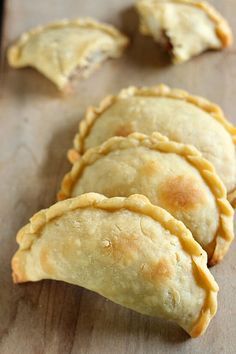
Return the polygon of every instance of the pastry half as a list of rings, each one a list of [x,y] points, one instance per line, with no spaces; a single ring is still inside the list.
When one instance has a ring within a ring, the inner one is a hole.
[[[149,135],[157,131],[175,141],[194,145],[203,155],[207,159],[214,165],[218,174],[226,186],[228,193],[234,192],[236,188],[236,128],[228,122],[220,108],[216,105],[201,97],[194,96],[184,91],[176,89],[171,89],[167,86],[163,85],[139,88],[131,87],[123,90],[116,96],[109,96],[104,99],[97,108],[91,106],[87,111],[85,117],[80,124],[80,129],[74,140],[74,149],[70,150],[68,154],[70,161],[73,162],[89,148],[94,147],[102,143],[112,136],[126,136],[133,132],[140,132]]]
[[[206,264],[207,257],[204,251],[193,238],[189,230],[181,223],[164,210],[151,204],[144,196],[137,195],[126,198],[114,198],[108,199],[103,196],[91,193],[55,204],[48,209],[40,211],[32,217],[29,224],[19,231],[17,238],[19,249],[12,259],[13,277],[15,283],[45,279],[55,279],[81,286],[96,292],[119,304],[146,315],[155,316],[174,321],[182,327],[193,337],[197,337],[204,332],[217,309],[217,295],[218,287]]]
[[[206,2],[194,0],[140,0],[135,4],[140,17],[140,30],[142,34],[152,36],[154,40],[163,45],[170,54],[174,63],[179,63],[184,62],[197,55],[209,49],[218,50],[230,46],[232,42],[233,38],[231,30],[226,20],[211,6]]]
[[[74,165],[72,169],[64,178],[58,197],[62,199],[76,196],[88,192],[95,192],[103,194],[108,197],[119,196],[128,196],[136,193],[145,195],[154,204],[164,208],[188,227],[196,241],[207,251],[210,265],[214,265],[223,259],[229,248],[234,236],[233,231],[233,210],[228,201],[225,187],[216,174],[213,166],[192,146],[174,142],[156,132],[149,137],[139,133],[135,133],[126,138],[118,137],[113,137],[102,145],[87,151]]]
[[[9,63],[12,67],[19,68],[29,66],[33,67],[43,74],[49,79],[61,90],[65,89],[74,74],[80,77],[86,77],[106,59],[120,57],[124,49],[128,44],[128,39],[116,29],[109,25],[97,22],[92,19],[87,19],[65,20],[59,21],[42,27],[38,27],[28,32],[23,34],[19,40],[8,49],[8,59]]]

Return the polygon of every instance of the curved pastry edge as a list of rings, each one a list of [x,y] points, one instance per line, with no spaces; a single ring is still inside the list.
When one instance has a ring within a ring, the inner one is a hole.
[[[219,122],[230,135],[235,146],[235,159],[236,157],[236,127],[228,121],[220,107],[213,103],[202,97],[189,94],[188,92],[180,89],[172,89],[168,86],[164,84],[154,86],[138,88],[133,86],[131,86],[120,91],[116,96],[112,95],[106,96],[100,103],[98,107],[92,106],[88,108],[83,119],[79,125],[79,132],[75,135],[73,143],[74,147],[68,150],[67,155],[69,161],[73,164],[77,161],[84,152],[84,144],[85,140],[97,119],[117,101],[121,98],[125,98],[138,96],[159,97],[164,97],[182,100],[194,105],[209,114],[214,119]],[[236,193],[236,186],[235,189],[229,192],[229,201],[233,199],[230,196],[232,193]],[[236,208],[236,201],[231,204]]]
[[[75,183],[78,179],[86,166],[91,164],[103,156],[114,150],[119,149],[138,146],[143,146],[155,150],[175,153],[182,156],[184,158],[199,171],[203,179],[210,189],[215,198],[219,213],[219,226],[215,238],[215,245],[210,246],[215,248],[213,252],[212,248],[208,253],[213,253],[209,260],[209,265],[214,265],[222,260],[234,238],[233,225],[233,210],[227,199],[226,189],[216,173],[212,164],[202,157],[201,153],[194,146],[178,143],[170,140],[159,133],[154,133],[149,137],[140,133],[133,133],[126,138],[118,137],[113,137],[109,139],[104,143],[97,147],[89,149],[73,166],[71,171],[65,175],[61,185],[61,189],[58,195],[58,199],[61,200],[71,197],[71,191]],[[125,142],[125,147],[122,147],[122,142]]]
[[[85,116],[80,123],[80,132],[74,137],[74,148],[68,151],[68,157],[71,163],[74,163],[78,157],[84,153],[84,142],[96,120],[109,108],[119,99],[138,96],[163,97],[182,100],[194,105],[212,116],[212,118],[219,122],[231,136],[234,143],[236,146],[236,128],[228,121],[220,107],[204,98],[199,96],[194,96],[183,90],[177,89],[172,89],[166,85],[162,84],[151,87],[145,87],[139,88],[131,86],[122,90],[115,96],[110,95],[105,97],[100,103],[98,107],[94,107],[92,106],[87,109]]]
[[[201,247],[193,238],[191,233],[182,222],[177,220],[165,210],[157,206],[152,205],[146,197],[137,194],[126,198],[117,197],[111,198],[106,198],[105,196],[95,193],[88,193],[77,197],[65,200],[57,203],[47,209],[42,210],[37,213],[30,219],[30,223],[22,228],[17,235],[17,241],[20,246],[19,251],[17,251],[12,260],[13,279],[14,283],[20,283],[28,280],[20,268],[17,258],[20,250],[26,250],[30,248],[36,237],[41,237],[37,235],[47,223],[58,217],[70,211],[82,208],[91,207],[104,210],[113,210],[125,209],[148,216],[158,222],[171,233],[179,238],[182,247],[191,257],[200,276],[202,288],[207,292],[206,300],[196,323],[193,328],[189,333],[192,337],[196,337],[202,335],[206,329],[211,319],[215,314],[217,310],[217,293],[219,288],[212,275],[206,265],[206,253]]]
[[[192,0],[166,0],[166,2],[179,3],[190,5],[197,7],[205,12],[208,16],[215,24],[216,28],[215,29],[216,33],[222,44],[222,48],[226,48],[232,45],[233,41],[233,35],[229,25],[227,21],[213,6],[208,3],[204,1]],[[145,28],[144,32],[141,27],[141,31],[144,35],[149,34],[149,29],[148,31],[145,26]],[[137,2],[136,6],[137,10],[139,7],[143,7],[142,2],[141,3]]]
[[[120,43],[119,45],[125,48],[128,45],[129,41],[128,37],[122,33],[117,29],[113,26],[108,24],[99,22],[89,17],[79,18],[72,20],[66,19],[49,23],[49,24],[44,25],[33,28],[30,30],[23,33],[17,41],[8,48],[7,55],[9,64],[13,67],[17,67],[17,59],[19,55],[19,51],[22,46],[28,41],[30,37],[43,32],[46,30],[54,28],[60,28],[69,25],[77,25],[81,27],[85,26],[88,27],[98,29],[102,31],[107,33],[118,40]]]

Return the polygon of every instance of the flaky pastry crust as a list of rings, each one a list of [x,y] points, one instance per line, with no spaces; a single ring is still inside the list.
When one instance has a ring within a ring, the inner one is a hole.
[[[228,23],[218,11],[206,1],[190,0],[162,0],[152,1],[140,0],[136,2],[136,9],[140,12],[141,16],[148,16],[148,7],[153,8],[153,11],[155,11],[155,6],[164,3],[173,3],[187,5],[195,7],[203,11],[215,25],[215,32],[221,43],[222,48],[226,48],[232,45],[233,41],[233,35]],[[141,21],[140,28],[140,32],[145,35],[152,35],[149,29],[144,22]]]
[[[206,263],[206,254],[201,247],[193,238],[190,231],[186,228],[182,222],[178,221],[174,218],[165,210],[151,204],[147,198],[141,195],[133,195],[127,198],[116,197],[110,199],[95,193],[88,193],[78,197],[59,202],[47,209],[41,211],[37,213],[30,219],[30,223],[21,229],[17,235],[17,241],[20,247],[12,260],[13,277],[14,283],[21,283],[29,280],[20,267],[19,257],[21,257],[21,250],[30,250],[35,240],[40,237],[39,233],[44,229],[45,225],[54,219],[58,218],[71,211],[88,208],[94,208],[113,212],[119,210],[127,210],[142,215],[148,216],[162,225],[162,227],[177,236],[184,250],[189,254],[196,269],[196,273],[194,272],[197,282],[207,293],[205,302],[198,320],[189,333],[193,337],[197,337],[204,333],[211,319],[215,315],[217,308],[217,298],[218,286],[213,277],[207,268]]]
[[[129,42],[128,38],[119,31],[114,27],[110,25],[99,22],[91,18],[77,18],[79,19],[70,20],[66,19],[54,22],[44,26],[39,26],[28,31],[22,34],[20,38],[9,48],[7,53],[8,57],[9,64],[13,67],[22,67],[22,65],[19,65],[19,59],[21,55],[22,48],[26,45],[29,40],[35,36],[53,29],[61,29],[66,28],[70,26],[74,26],[79,28],[92,29],[96,29],[107,34],[112,37],[113,37],[117,44],[117,50],[113,57],[119,57],[127,46]],[[58,87],[60,89],[64,89],[65,83],[54,82]],[[85,77],[89,75],[89,71]]]
[[[216,32],[222,43],[222,47],[227,47],[231,45],[233,41],[232,33],[227,22],[222,16],[215,8],[205,1],[191,0],[164,0],[164,2],[181,3],[197,7],[203,10],[210,18],[215,24],[216,28]]]
[[[80,123],[79,128],[79,133],[77,133],[74,139],[74,148],[69,150],[67,155],[70,162],[73,163],[85,152],[85,140],[89,135],[94,123],[98,120],[100,116],[120,99],[138,96],[143,97],[162,97],[185,101],[201,109],[208,114],[215,120],[222,125],[222,126],[229,134],[232,138],[234,145],[236,145],[236,129],[227,119],[219,106],[201,97],[192,95],[183,90],[177,89],[173,89],[163,84],[155,86],[139,88],[135,87],[131,87],[121,90],[116,97],[109,95],[102,100],[98,107],[90,107],[88,108],[84,118]],[[235,189],[229,192],[229,198],[233,203]]]
[[[73,187],[82,174],[87,165],[91,165],[98,160],[112,151],[126,149],[130,147],[136,147],[141,146],[158,151],[174,153],[182,157],[195,168],[198,170],[206,184],[208,185],[215,199],[219,212],[219,226],[216,234],[214,243],[208,253],[212,255],[209,261],[209,265],[214,265],[222,260],[224,256],[227,252],[234,237],[233,228],[233,210],[227,200],[226,190],[223,184],[215,172],[215,170],[211,163],[204,159],[198,150],[192,146],[178,143],[172,141],[158,133],[153,133],[151,137],[138,133],[132,133],[128,138],[116,137],[111,138],[107,141],[98,147],[89,149],[74,165],[72,169],[63,179],[60,192],[58,194],[58,200],[62,200],[66,198],[71,198]]]
[[[80,123],[79,128],[80,128],[79,132],[74,139],[74,149],[69,150],[68,157],[71,163],[74,163],[78,158],[78,157],[84,153],[84,142],[96,120],[99,119],[99,116],[115,103],[120,98],[128,98],[134,96],[165,97],[185,101],[198,107],[208,113],[224,127],[232,137],[233,142],[236,146],[236,128],[227,120],[219,106],[209,101],[202,97],[189,94],[188,92],[178,89],[172,89],[166,85],[162,84],[151,87],[144,87],[140,88],[136,87],[129,87],[120,91],[117,96],[108,95],[100,103],[98,107],[94,107],[92,106],[88,108],[84,118]]]

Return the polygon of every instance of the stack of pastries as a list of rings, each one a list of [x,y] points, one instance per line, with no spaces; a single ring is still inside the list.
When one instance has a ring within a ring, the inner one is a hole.
[[[162,85],[148,88],[130,87],[121,91],[117,96],[106,97],[97,108],[89,108],[74,140],[74,147],[67,154],[73,165],[71,171],[64,176],[58,196],[59,202],[48,209],[40,211],[31,218],[30,223],[21,229],[16,237],[20,247],[12,261],[14,282],[37,281],[43,279],[56,279],[85,287],[100,294],[117,303],[144,314],[161,317],[176,322],[193,337],[201,336],[216,312],[218,286],[207,266],[220,262],[226,254],[234,237],[233,226],[233,207],[235,203],[236,177],[236,128],[229,123],[219,107],[205,99],[191,95],[186,92]]]

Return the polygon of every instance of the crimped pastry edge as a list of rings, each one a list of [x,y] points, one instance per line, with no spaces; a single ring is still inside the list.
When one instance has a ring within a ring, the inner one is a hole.
[[[58,28],[62,28],[66,26],[76,25],[79,27],[93,28],[98,29],[109,34],[111,37],[115,38],[118,44],[117,47],[119,47],[119,53],[117,50],[117,58],[121,55],[123,51],[129,44],[129,40],[127,36],[122,33],[117,29],[113,26],[105,23],[100,22],[88,17],[68,20],[70,19],[65,19],[57,21],[44,25],[33,28],[29,31],[25,32],[8,48],[7,52],[7,56],[9,65],[15,68],[18,68],[18,58],[20,54],[21,49],[29,39],[33,36],[48,30],[49,29]],[[61,91],[64,85],[55,84]]]
[[[228,121],[220,107],[204,98],[199,96],[191,95],[186,91],[178,89],[172,89],[168,86],[164,84],[160,84],[152,87],[142,87],[140,88],[132,86],[121,90],[117,95],[108,95],[101,101],[98,107],[90,106],[87,110],[83,120],[79,124],[80,132],[74,137],[74,149],[69,150],[69,160],[73,163],[76,161],[71,156],[72,151],[76,155],[80,155],[84,153],[84,142],[96,120],[109,108],[118,100],[136,96],[159,97],[165,97],[185,101],[194,105],[201,109],[210,115],[222,125],[232,137],[233,142],[236,146],[236,128]]]
[[[217,35],[221,41],[222,45],[223,49],[224,48],[231,46],[233,42],[233,35],[229,25],[226,19],[211,5],[207,2],[206,1],[190,0],[162,0],[162,2],[182,3],[188,5],[194,6],[199,8],[202,9],[215,24],[216,28],[215,29]],[[144,1],[137,1],[136,3],[136,7],[137,9],[140,13],[142,15],[140,11],[140,10],[146,9],[142,7],[149,5],[142,2]],[[142,29],[142,26],[140,26],[140,30],[142,34],[146,35],[150,35],[150,34],[149,30],[148,30],[145,25],[145,29]]]
[[[27,31],[23,33],[20,37],[9,49],[9,60],[11,64],[11,48],[18,48],[22,46],[28,41],[30,37],[43,32],[46,30],[54,28],[59,28],[72,25],[77,25],[80,27],[86,27],[95,28],[107,33],[113,37],[121,41],[124,45],[128,44],[128,37],[126,36],[113,26],[108,24],[97,21],[89,17],[83,18],[71,19],[64,19],[57,21],[49,23],[45,25],[38,26]]]
[[[79,133],[76,134],[74,140],[74,147],[68,151],[67,155],[69,160],[72,164],[76,162],[80,156],[84,153],[84,143],[92,128],[97,119],[118,100],[136,96],[159,97],[165,97],[185,101],[188,103],[192,104],[206,112],[214,119],[223,126],[224,129],[229,133],[236,148],[236,127],[228,121],[220,107],[204,98],[199,96],[191,95],[186,91],[178,89],[171,89],[169,86],[162,84],[154,86],[137,88],[139,87],[131,86],[122,90],[116,95],[110,95],[105,97],[100,103],[98,107],[91,106],[87,110],[83,119],[79,125]],[[236,192],[236,185],[234,190],[228,193],[231,194]],[[232,198],[228,200],[232,200]]]
[[[109,139],[104,143],[97,147],[89,149],[73,166],[71,171],[65,175],[61,185],[61,189],[58,194],[58,199],[60,200],[71,197],[71,192],[74,185],[87,166],[92,164],[100,158],[114,150],[125,149],[130,147],[143,146],[153,150],[175,153],[186,159],[192,166],[198,170],[206,184],[207,184],[215,198],[219,213],[219,224],[217,232],[213,243],[208,251],[210,253],[209,264],[214,265],[222,260],[228,250],[231,243],[234,238],[233,225],[233,210],[227,199],[227,195],[225,187],[217,175],[213,166],[208,160],[204,159],[200,152],[193,146],[175,142],[170,140],[159,133],[154,133],[150,136],[139,133],[132,133],[127,138],[121,137],[113,137]]]
[[[184,250],[190,255],[202,281],[201,285],[207,293],[205,303],[200,313],[198,320],[189,333],[192,337],[196,337],[202,335],[206,329],[210,321],[217,311],[217,293],[219,288],[212,275],[207,267],[206,262],[207,257],[205,252],[202,248],[193,238],[191,233],[182,222],[177,220],[165,210],[157,206],[152,205],[146,196],[136,194],[126,198],[118,197],[108,198],[102,195],[95,193],[87,193],[80,196],[59,202],[47,209],[42,210],[37,213],[30,219],[30,223],[22,228],[17,235],[17,241],[20,246],[18,250],[12,259],[13,281],[16,283],[24,282],[28,280],[20,268],[18,260],[18,251],[30,249],[35,238],[41,237],[38,234],[48,222],[66,213],[78,209],[83,209],[89,207],[110,211],[114,211],[124,209],[150,217],[162,225],[162,227],[168,230],[174,235],[178,237]]]

